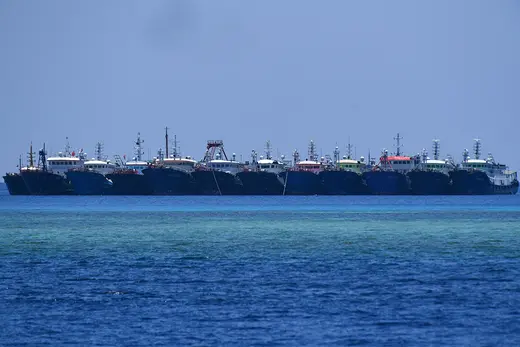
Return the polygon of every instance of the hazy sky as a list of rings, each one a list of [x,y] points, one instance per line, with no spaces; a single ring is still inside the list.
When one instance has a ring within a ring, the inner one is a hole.
[[[67,135],[73,148],[83,148],[92,155],[96,141],[104,141],[106,154],[131,154],[137,132],[141,132],[146,150],[154,155],[159,147],[164,147],[164,126],[170,126],[172,135],[177,134],[183,155],[202,158],[207,139],[223,139],[228,153],[235,152],[248,160],[251,149],[262,151],[266,140],[270,139],[275,149],[289,157],[296,147],[305,158],[309,139],[313,139],[322,153],[331,153],[337,143],[344,154],[349,135],[359,155],[366,156],[369,148],[375,156],[385,147],[392,151],[395,133],[401,132],[405,153],[417,153],[424,147],[431,151],[431,139],[440,138],[442,155],[451,154],[459,161],[464,148],[471,149],[473,137],[481,137],[484,152],[492,151],[497,159],[520,170],[520,158],[516,137],[520,112],[520,0],[349,1],[345,0],[310,1],[298,0],[227,1],[159,0],[134,1],[4,0],[0,3],[0,127],[1,172],[16,170],[18,154],[27,152],[31,140],[37,149],[45,141],[51,153],[62,149]]]

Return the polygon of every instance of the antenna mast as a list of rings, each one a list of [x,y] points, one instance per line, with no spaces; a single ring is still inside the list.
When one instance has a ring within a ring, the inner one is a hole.
[[[352,147],[353,147],[350,142],[350,138],[349,136],[347,147],[347,159],[352,159]]]
[[[400,140],[403,139],[398,132],[396,137],[394,137],[394,140],[396,140],[396,156],[400,156],[401,155],[400,148],[402,147],[400,143]]]
[[[30,148],[30,152],[28,153],[29,155],[29,167],[34,167],[34,155],[32,143],[31,141]]]
[[[96,143],[95,151],[96,155],[96,159],[99,161],[102,161],[103,159],[103,153],[102,155],[103,150],[103,146],[101,142],[97,142],[99,143]]]
[[[435,160],[439,160],[440,152],[440,144],[438,139],[434,139],[433,142],[433,155]]]
[[[165,142],[166,150],[165,148],[166,154],[166,158],[169,158],[169,150],[168,146],[169,148],[168,131],[168,127],[166,127],[165,130]]]
[[[271,152],[271,144],[269,140],[267,140],[265,149],[266,159],[270,160],[272,159]]]
[[[481,151],[481,140],[477,138],[478,139],[474,139],[474,151],[475,159],[480,159]]]
[[[178,149],[178,144],[177,140],[176,135],[174,135],[173,150],[173,156],[174,158],[178,158],[180,155]]]
[[[144,142],[144,140],[141,140],[140,136],[140,132],[139,133],[138,131],[137,138],[135,145],[135,150],[136,160],[138,161],[142,161],[142,156],[144,153],[142,149],[142,145]]]
[[[309,150],[308,152],[309,156],[309,160],[313,161],[317,161],[317,158],[315,145],[313,140],[311,140],[309,144]]]

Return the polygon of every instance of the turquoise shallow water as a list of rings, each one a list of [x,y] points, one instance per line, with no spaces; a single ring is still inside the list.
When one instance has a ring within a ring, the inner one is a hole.
[[[462,197],[34,197],[14,197],[3,195],[0,199],[0,335],[1,344],[14,345],[295,345],[520,345],[520,196]]]

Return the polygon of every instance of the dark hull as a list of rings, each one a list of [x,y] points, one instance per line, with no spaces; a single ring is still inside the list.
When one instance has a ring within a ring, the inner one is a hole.
[[[103,175],[101,173],[88,171],[71,171],[66,173],[66,177],[70,182],[72,186],[73,190],[73,194],[80,195],[105,195],[110,194],[111,190],[112,183]]]
[[[366,194],[368,193],[368,189],[363,180],[362,176],[354,172],[338,170],[336,171],[323,171],[318,174],[322,185],[322,194],[327,195],[355,195]]]
[[[26,185],[28,190],[31,195],[70,195],[74,193],[71,185],[63,176],[45,171],[23,171],[21,175]]]
[[[145,176],[141,174],[131,173],[113,173],[105,176],[112,181],[111,195],[153,195],[153,190],[149,186],[147,180]]]
[[[504,194],[516,194],[518,191],[518,181],[514,180],[513,184],[507,185],[496,185],[492,184],[487,175],[487,174],[481,171],[457,170],[450,172],[452,182],[452,194],[457,195],[481,195]]]
[[[229,173],[218,171],[196,171],[192,173],[195,180],[199,194],[204,195],[242,195],[244,192],[242,183],[238,177]]]
[[[418,195],[447,195],[451,193],[451,181],[449,175],[441,172],[435,171],[418,171],[412,171],[407,174],[410,180],[411,194]]]
[[[363,177],[368,187],[370,194],[377,195],[404,195],[410,193],[408,178],[403,174],[398,172],[392,171],[371,171],[363,173]]]
[[[143,170],[144,177],[146,178],[147,185],[154,195],[190,195],[198,193],[194,178],[188,173],[183,171],[170,168],[148,168]]]
[[[29,195],[29,192],[27,188],[21,175],[17,173],[11,173],[4,176],[3,175],[4,182],[5,182],[10,195]]]
[[[320,178],[318,174],[308,171],[288,171],[279,174],[280,178],[286,179],[285,195],[316,195],[322,193],[322,188]]]
[[[245,171],[237,174],[237,176],[243,184],[243,193],[249,195],[282,195],[284,186],[281,178],[274,173],[270,172],[265,172]]]

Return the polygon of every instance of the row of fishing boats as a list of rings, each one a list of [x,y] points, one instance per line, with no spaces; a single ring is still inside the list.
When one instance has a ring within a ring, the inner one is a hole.
[[[298,151],[294,151],[292,160],[288,160],[283,156],[273,159],[270,142],[266,144],[264,156],[253,150],[249,161],[237,161],[235,153],[228,157],[222,140],[208,141],[203,159],[198,161],[188,156],[180,156],[175,138],[173,152],[169,153],[170,144],[167,130],[165,131],[166,151],[159,150],[157,156],[148,161],[143,160],[143,143],[139,133],[135,145],[135,156],[130,160],[116,156],[114,161],[109,160],[103,155],[101,142],[96,145],[96,157],[89,160],[82,149],[77,153],[67,144],[65,151],[51,157],[47,156],[45,145],[38,152],[37,163],[31,146],[28,165],[22,167],[21,159],[18,172],[8,173],[3,177],[11,195],[363,195],[459,195],[516,194],[519,186],[516,172],[495,161],[491,154],[484,158],[481,153],[481,143],[479,139],[474,140],[473,155],[471,159],[468,150],[464,150],[461,163],[456,164],[451,157],[440,159],[440,140],[433,140],[433,158],[429,157],[426,150],[412,156],[402,154],[399,133],[396,138],[396,152],[392,154],[384,149],[379,158],[353,158],[351,144],[347,146],[347,155],[340,156],[339,147],[334,148],[333,155],[318,158],[314,142],[310,141],[307,158],[301,159]]]

